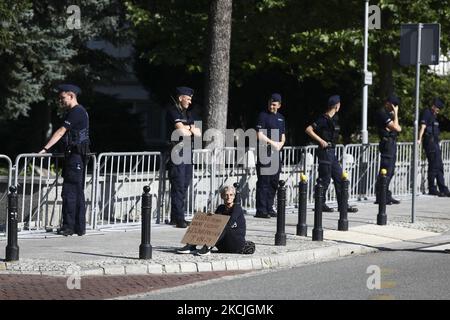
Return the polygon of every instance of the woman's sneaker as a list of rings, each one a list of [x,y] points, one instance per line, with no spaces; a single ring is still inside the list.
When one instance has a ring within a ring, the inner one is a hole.
[[[196,246],[194,245],[188,244],[183,247],[177,250],[177,253],[181,254],[185,254],[194,253],[196,252]]]
[[[210,255],[211,253],[211,251],[212,247],[207,247],[209,246],[204,245],[201,249],[197,251],[197,255],[203,256]]]

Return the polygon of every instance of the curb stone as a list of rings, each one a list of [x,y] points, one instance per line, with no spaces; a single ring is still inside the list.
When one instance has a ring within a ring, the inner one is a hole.
[[[318,263],[349,256],[353,256],[377,252],[379,250],[375,248],[362,245],[348,244],[342,244],[336,246],[319,248],[300,251],[294,251],[260,257],[250,258],[245,258],[234,260],[223,260],[208,262],[187,262],[164,264],[153,263],[120,265],[107,265],[85,269],[79,271],[80,276],[96,276],[152,274],[193,273],[199,272],[218,271],[255,270],[283,268],[300,266],[311,263]],[[22,265],[18,262],[11,263],[0,263],[0,274],[23,274],[49,276],[68,276],[68,269],[71,267],[76,269],[80,268],[77,264],[65,266],[65,271],[56,269],[53,265],[51,270],[46,270],[45,267],[37,267],[30,264]]]
[[[198,272],[197,265],[196,263],[190,262],[183,262],[185,263],[180,263],[180,269],[182,273],[189,273]]]
[[[126,265],[125,268],[125,274],[135,275],[146,274],[148,273],[148,266],[144,264],[139,265],[133,264],[135,265]]]
[[[215,271],[226,271],[226,266],[225,261],[213,261],[212,264],[212,270]]]
[[[149,264],[148,267],[148,273],[151,274],[162,274],[163,272],[163,265],[159,264]]]
[[[226,270],[228,271],[232,271],[239,270],[238,265],[238,261],[236,260],[227,260],[226,262],[225,260]]]
[[[104,267],[103,267],[105,276],[106,275],[123,275],[125,274],[125,270],[124,266],[106,266]]]
[[[167,264],[162,266],[165,272],[162,273],[180,273],[180,264]]]
[[[198,262],[197,265],[198,272],[205,272],[212,271],[212,264],[209,262]]]
[[[261,260],[261,258],[253,258],[251,259],[252,263],[252,268],[256,270],[262,269],[263,268]]]

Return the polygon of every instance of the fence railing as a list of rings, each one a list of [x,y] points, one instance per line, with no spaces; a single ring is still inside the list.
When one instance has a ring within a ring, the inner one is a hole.
[[[131,153],[103,153],[97,156],[91,154],[85,165],[85,178],[86,216],[88,228],[102,228],[139,224],[141,219],[140,204],[143,186],[149,185],[152,202],[152,216],[156,223],[162,223],[168,219],[170,211],[170,185],[165,164],[167,160],[161,152],[135,152]],[[62,218],[62,205],[61,192],[63,180],[61,176],[62,155],[48,154],[21,154],[16,158],[14,166],[8,157],[0,155],[0,161],[7,161],[8,177],[4,179],[0,201],[3,223],[6,224],[6,207],[8,188],[11,184],[17,186],[19,201],[19,228],[20,232],[49,231],[60,226]],[[193,180],[188,190],[187,203],[187,218],[191,217],[196,211],[213,211],[221,201],[219,191],[222,186],[240,182],[243,207],[249,212],[254,211],[256,194],[256,153],[254,149],[242,151],[235,148],[225,148],[210,150],[193,150]],[[344,170],[348,172],[350,181],[349,198],[351,202],[375,198],[374,186],[379,169],[379,159],[378,144],[352,144],[344,146],[339,144],[336,148],[337,156]],[[298,201],[298,189],[300,173],[308,175],[308,204],[313,206],[314,200],[313,190],[318,176],[318,161],[316,155],[317,145],[304,147],[285,147],[282,151],[282,166],[279,178],[286,181],[287,193],[286,201],[288,208],[296,208]],[[412,182],[412,143],[398,143],[395,173],[390,186],[394,196],[407,196],[411,194]],[[418,176],[418,192],[426,193],[428,164],[425,156],[420,152]],[[445,181],[450,185],[450,141],[442,141],[441,146]],[[334,187],[332,182],[326,196],[326,202],[336,202]]]
[[[133,224],[140,223],[141,211],[141,206],[140,204],[142,191],[144,186],[149,185],[152,202],[152,216],[157,219],[160,212],[160,204],[158,201],[160,190],[160,178],[161,154],[158,152],[135,152],[133,153],[103,153],[98,156],[96,171],[97,172],[95,186],[95,204],[92,224],[95,228],[127,224]]]
[[[7,203],[8,199],[7,198],[9,186],[11,186],[12,180],[12,161],[8,156],[0,154],[0,168],[5,171],[0,175],[0,236],[6,234],[7,230],[7,218],[6,214],[7,210]]]
[[[21,154],[17,156],[14,167],[14,184],[17,188],[19,207],[18,214],[19,230],[31,232],[45,230],[49,231],[60,226],[62,218],[62,201],[61,197],[62,185],[62,180],[61,176],[63,155],[53,154]],[[95,192],[96,166],[96,156],[93,154],[88,156],[85,165],[85,169],[84,186],[87,210],[87,223],[88,227],[92,227],[93,215],[93,201]]]

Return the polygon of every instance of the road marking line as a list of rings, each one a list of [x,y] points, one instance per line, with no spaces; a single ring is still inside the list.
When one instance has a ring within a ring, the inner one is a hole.
[[[394,281],[382,281],[381,284],[381,289],[391,289],[396,287],[397,283]]]

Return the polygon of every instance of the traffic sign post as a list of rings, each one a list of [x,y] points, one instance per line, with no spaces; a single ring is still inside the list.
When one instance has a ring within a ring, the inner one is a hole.
[[[412,180],[413,181],[412,192],[411,224],[415,222],[415,205],[417,186],[418,150],[418,129],[419,117],[420,95],[420,65],[434,65],[439,64],[440,48],[440,24],[402,24],[401,29],[400,58],[400,62],[402,66],[416,65],[416,99],[414,127],[413,169]]]

